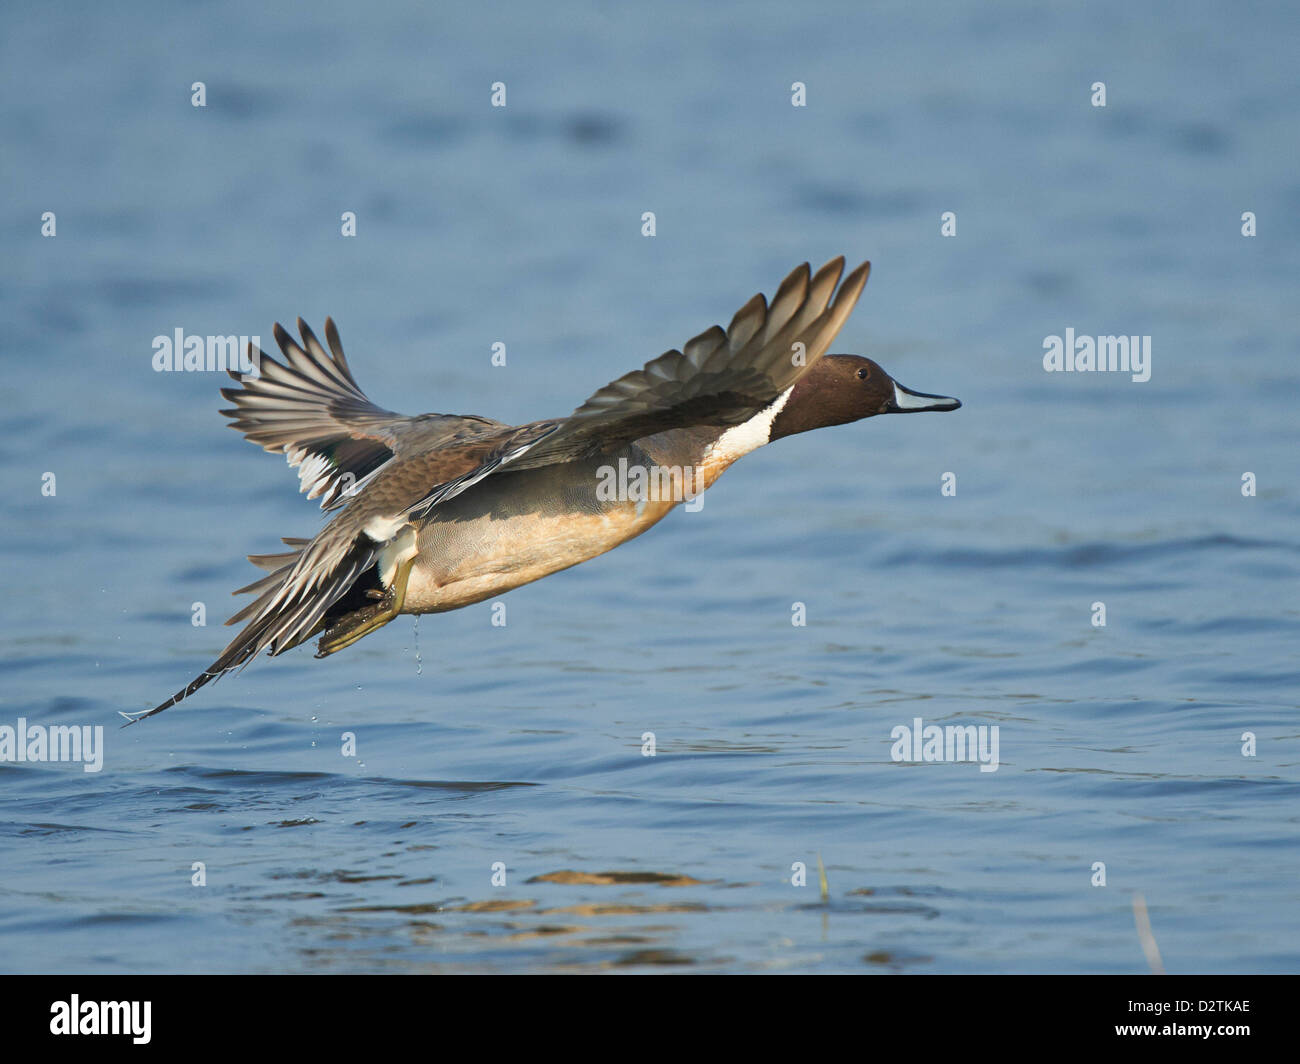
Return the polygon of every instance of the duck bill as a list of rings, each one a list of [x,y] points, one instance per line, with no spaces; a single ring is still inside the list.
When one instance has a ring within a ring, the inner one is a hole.
[[[931,411],[951,411],[961,407],[961,401],[951,397],[915,392],[893,381],[894,397],[886,403],[885,412],[894,413],[905,413]]]

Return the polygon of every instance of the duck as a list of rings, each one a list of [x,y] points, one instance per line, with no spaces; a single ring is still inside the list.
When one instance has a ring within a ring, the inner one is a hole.
[[[826,353],[855,306],[871,271],[866,261],[843,277],[845,258],[839,255],[814,272],[806,261],[787,275],[770,300],[758,293],[736,312],[727,328],[714,326],[597,390],[568,416],[515,426],[477,415],[398,414],[373,404],[354,379],[332,317],[324,322],[325,345],[300,317],[296,340],[277,322],[273,332],[284,361],[276,361],[250,342],[246,368],[227,371],[241,386],[220,391],[234,406],[220,411],[247,440],[288,460],[302,492],[332,517],[313,538],[283,538],[287,551],[247,556],[265,575],[232,593],[255,597],[225,623],[244,626],[207,669],[153,709],[120,713],[131,724],[162,712],[263,653],[276,657],[319,635],[316,658],[338,653],[403,614],[440,613],[469,606],[592,559],[647,531],[678,505],[692,502],[738,459],[781,438],[886,414],[957,410],[959,399],[906,389],[869,357]]]

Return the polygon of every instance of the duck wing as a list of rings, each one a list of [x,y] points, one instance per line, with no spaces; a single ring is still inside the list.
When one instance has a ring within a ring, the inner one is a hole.
[[[291,468],[298,469],[300,489],[310,499],[320,498],[323,511],[337,509],[392,460],[415,449],[426,450],[474,438],[504,425],[481,417],[426,414],[413,417],[388,411],[371,402],[356,382],[345,357],[337,329],[331,317],[324,322],[328,352],[301,317],[297,321],[301,344],[276,322],[273,333],[285,360],[282,364],[250,343],[249,358],[258,369],[257,377],[227,371],[242,387],[222,389],[222,395],[236,405],[220,412],[231,420],[230,426],[267,451],[284,454]]]
[[[870,264],[864,262],[839,283],[845,265],[843,256],[833,259],[812,275],[806,262],[787,275],[769,304],[762,294],[756,295],[737,312],[726,331],[716,324],[684,345],[682,350],[671,350],[598,390],[566,419],[534,423],[518,429],[492,453],[483,465],[448,482],[438,484],[405,512],[412,520],[424,516],[440,502],[459,494],[500,468],[525,469],[571,461],[674,428],[704,425],[734,426],[750,419],[795,383],[828,349],[853,309],[869,276]]]

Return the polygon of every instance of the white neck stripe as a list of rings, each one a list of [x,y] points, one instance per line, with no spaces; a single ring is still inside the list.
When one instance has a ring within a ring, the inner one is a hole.
[[[725,431],[711,447],[711,454],[733,461],[770,442],[772,424],[787,402],[793,390],[792,385],[770,404],[748,420]]]

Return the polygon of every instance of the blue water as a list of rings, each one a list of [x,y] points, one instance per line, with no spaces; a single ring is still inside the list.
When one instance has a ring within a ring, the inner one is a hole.
[[[446,971],[1145,972],[1131,898],[1143,894],[1165,968],[1173,972],[1280,972],[1300,969],[1300,651],[1297,326],[1300,30],[1290,5],[1139,5],[1119,0],[1078,6],[749,3],[742,14],[700,5],[307,5],[9,5],[0,42],[2,536],[0,725],[104,725],[103,771],[72,764],[0,763],[0,969],[7,971]],[[870,354],[910,388],[960,396],[958,414],[882,418],[785,440],[738,463],[703,501],[615,552],[506,596],[507,625],[493,627],[491,604],[393,625],[323,662],[307,648],[255,664],[141,726],[119,731],[117,711],[149,708],[207,665],[227,640],[228,591],[255,578],[244,557],[320,527],[287,468],[223,427],[218,374],[153,372],[155,335],[270,334],[272,321],[337,319],[356,376],[381,406],[526,420],[564,414],[599,386],[730,314],[802,260],[872,259],[872,280],[835,349]],[[1043,340],[1065,332],[1152,336],[1152,378],[1043,371]],[[893,762],[890,732],[914,720],[999,727],[1000,765]],[[357,212],[357,237],[339,236],[342,212]],[[940,236],[941,212],[956,211],[957,236]],[[507,107],[488,106],[494,81],[507,84]]]

